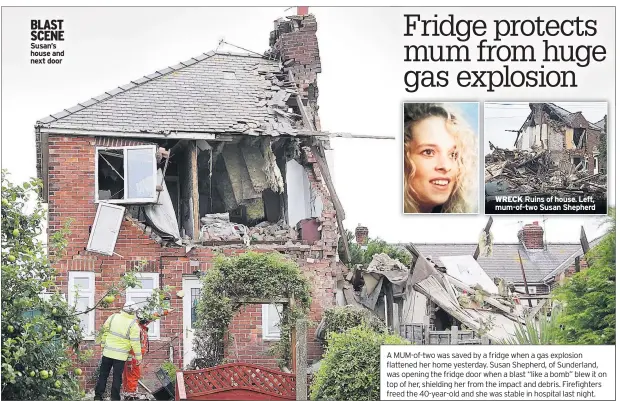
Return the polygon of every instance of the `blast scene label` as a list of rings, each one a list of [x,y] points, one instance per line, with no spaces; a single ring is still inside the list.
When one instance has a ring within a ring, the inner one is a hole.
[[[59,45],[65,40],[64,20],[60,19],[55,19],[51,20],[31,20],[30,26],[31,30],[30,60],[30,64],[37,65],[62,64],[63,58],[65,54],[64,50],[60,49]]]

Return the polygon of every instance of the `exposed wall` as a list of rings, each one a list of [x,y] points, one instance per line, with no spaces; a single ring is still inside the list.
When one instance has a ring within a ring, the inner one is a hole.
[[[89,228],[93,223],[97,208],[94,202],[95,174],[95,146],[119,146],[141,144],[141,141],[99,138],[82,136],[64,136],[50,135],[50,159],[49,234],[57,231],[67,219],[73,219],[66,255],[55,266],[59,274],[56,284],[63,293],[67,293],[68,271],[91,271],[95,273],[96,297],[102,297],[109,285],[118,282],[120,276],[140,260],[148,261],[145,271],[160,273],[161,285],[170,285],[182,289],[182,275],[191,275],[197,268],[189,263],[198,261],[198,270],[205,271],[211,267],[216,251],[229,255],[244,252],[249,249],[240,244],[215,247],[204,247],[194,248],[186,253],[185,248],[162,247],[147,227],[133,220],[126,219],[122,223],[115,249],[118,256],[106,256],[85,251],[89,236]],[[320,320],[324,308],[334,304],[335,268],[333,267],[337,243],[337,228],[334,209],[312,154],[304,148],[305,160],[308,164],[308,180],[314,193],[322,199],[323,211],[319,220],[322,226],[321,239],[312,245],[255,245],[250,248],[262,252],[280,252],[289,255],[312,282],[312,301],[310,318],[316,322]],[[184,346],[183,315],[183,299],[174,297],[171,301],[172,312],[161,320],[161,339],[151,341],[150,351],[145,360],[145,384],[155,384],[156,380],[153,374],[169,356],[169,345],[173,346],[174,363],[181,367]],[[255,314],[261,311],[250,309],[240,312],[229,329],[233,334],[244,341],[239,353],[239,358],[272,366],[276,365],[275,360],[266,354],[268,344],[261,339],[260,321]],[[99,328],[108,316],[123,305],[125,297],[121,297],[107,310],[95,311],[95,329]],[[310,361],[319,359],[322,353],[321,347],[314,339],[314,332],[310,330],[308,336],[308,357]],[[100,348],[90,341],[86,347],[94,348],[95,354],[83,369],[87,379],[92,375],[100,357]]]

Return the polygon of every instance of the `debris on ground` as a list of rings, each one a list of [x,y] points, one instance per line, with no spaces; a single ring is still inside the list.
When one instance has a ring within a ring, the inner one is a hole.
[[[485,156],[485,187],[487,195],[516,194],[540,194],[561,196],[574,195],[591,195],[596,199],[606,199],[607,187],[606,183],[607,177],[603,174],[590,174],[584,166],[580,164],[576,165],[569,163],[565,166],[553,162],[550,151],[546,149],[518,150],[501,149],[490,143],[493,152]]]

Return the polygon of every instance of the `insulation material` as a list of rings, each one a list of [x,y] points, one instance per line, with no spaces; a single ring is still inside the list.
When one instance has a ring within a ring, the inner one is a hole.
[[[446,268],[447,274],[474,288],[478,286],[490,294],[498,294],[499,290],[490,277],[488,276],[477,262],[471,255],[465,255],[461,256],[445,256],[439,258]]]
[[[216,168],[213,175],[213,183],[217,184],[212,186],[216,191],[226,210],[235,210],[239,205],[236,200],[231,180],[227,172],[223,158],[221,156],[216,163]]]
[[[249,201],[245,203],[246,209],[246,216],[248,220],[261,220],[265,218],[264,204],[262,198],[257,198]]]
[[[176,240],[181,237],[175,212],[170,196],[165,183],[161,169],[158,169],[157,174],[157,182],[162,184],[162,190],[159,194],[159,198],[158,203],[146,205],[144,208],[145,212],[150,224],[158,231],[163,234],[170,236]]]
[[[230,180],[237,205],[240,204],[245,200],[261,197],[261,194],[255,191],[245,162],[242,156],[238,144],[225,145],[222,152],[223,158],[227,173]]]
[[[260,193],[270,187],[265,171],[265,167],[266,160],[259,146],[251,146],[257,144],[255,143],[251,144],[245,143],[240,147],[253,188],[255,192]]]
[[[264,168],[264,172],[267,178],[270,187],[274,192],[279,193],[284,193],[284,183],[283,179],[282,174],[277,164],[275,155],[271,149],[271,142],[266,140],[262,142],[262,149],[265,160]]]

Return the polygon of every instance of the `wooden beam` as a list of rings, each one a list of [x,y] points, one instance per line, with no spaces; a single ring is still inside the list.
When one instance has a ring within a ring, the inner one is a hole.
[[[394,318],[393,320],[394,312],[394,300],[392,283],[388,280],[384,280],[383,283],[385,293],[385,297],[387,313],[387,318],[386,323],[388,327],[392,328],[393,332],[398,332],[398,328],[394,327]]]
[[[489,218],[485,227],[483,231],[484,231],[485,235],[488,235],[489,232],[493,222],[493,220],[492,216],[489,216]],[[476,261],[479,256],[480,252],[480,245],[478,242],[478,244],[475,251],[473,255],[473,257]]]
[[[529,288],[524,270],[524,269],[521,256],[519,250],[517,250],[523,279],[525,288],[525,291],[529,298],[530,293],[529,292]],[[532,307],[532,304],[531,299],[528,299],[528,303],[530,308]]]
[[[583,226],[581,226],[580,239],[580,241],[584,257],[584,260],[586,264],[587,267],[588,265],[587,258],[585,258],[585,256],[590,249],[589,241],[588,240]],[[576,272],[580,272],[580,266],[577,265],[575,266]]]
[[[193,208],[193,239],[198,239],[200,235],[200,219],[199,204],[198,181],[198,170],[197,159],[198,155],[196,141],[191,141],[189,145],[189,154],[191,170],[190,172],[191,184],[191,192],[192,198],[191,200]]]

